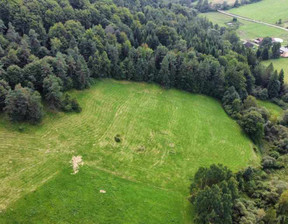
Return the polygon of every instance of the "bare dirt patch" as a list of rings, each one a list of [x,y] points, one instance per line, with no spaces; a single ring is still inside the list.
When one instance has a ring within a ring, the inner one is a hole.
[[[82,159],[82,156],[73,156],[71,161],[73,169],[74,172],[71,174],[77,174],[79,171],[79,167],[84,165],[84,163]]]

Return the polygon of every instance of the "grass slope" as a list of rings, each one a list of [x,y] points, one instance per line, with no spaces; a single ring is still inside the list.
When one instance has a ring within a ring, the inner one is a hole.
[[[247,5],[238,8],[234,8],[228,11],[231,13],[258,20],[269,23],[274,24],[280,19],[282,19],[282,23],[288,23],[288,5],[287,0],[263,0],[259,2]],[[287,34],[288,36],[288,31]]]
[[[70,175],[71,170],[67,169],[63,171],[52,181],[24,197],[16,203],[12,210],[8,210],[4,216],[0,217],[1,223],[95,223],[99,224],[116,223],[184,223],[182,209],[185,202],[183,197],[179,193],[171,191],[159,189],[150,185],[136,183],[99,170],[84,166],[77,175]],[[106,189],[106,194],[98,193],[102,189]]]
[[[12,125],[3,118],[0,119],[0,154],[1,158],[0,173],[0,204],[1,208],[0,223],[36,223],[43,219],[43,223],[53,223],[57,219],[61,223],[78,223],[82,218],[84,223],[124,223],[191,223],[191,206],[187,200],[189,181],[199,166],[207,166],[213,163],[223,163],[235,171],[250,164],[258,164],[258,158],[253,151],[251,142],[241,131],[239,126],[225,114],[219,102],[206,96],[189,94],[175,90],[166,91],[154,85],[106,80],[99,82],[87,90],[73,93],[78,99],[84,110],[79,114],[48,114],[42,124],[37,127],[22,125],[23,132],[18,132],[18,124]],[[83,156],[84,165],[76,175],[71,175],[72,170],[70,162],[71,158],[77,155]],[[116,143],[113,137],[119,133],[122,139],[121,143]],[[100,189],[107,190],[106,194],[99,194]]]
[[[284,112],[282,108],[275,104],[271,102],[267,101],[257,100],[258,105],[267,109],[268,110],[270,114],[272,119],[275,120],[277,120],[277,118],[281,118],[283,114],[283,112]]]
[[[283,39],[284,40],[284,44],[288,44],[288,32],[275,28],[243,20],[239,19],[238,20],[240,23],[239,29],[237,29],[237,32],[241,39],[246,40],[251,40],[255,39],[259,37],[278,37]],[[217,24],[221,26],[227,26],[227,22],[228,23],[232,21],[232,17],[216,12],[213,12],[209,13],[204,13],[200,15],[206,17],[215,24]],[[239,9],[242,8],[241,6]]]

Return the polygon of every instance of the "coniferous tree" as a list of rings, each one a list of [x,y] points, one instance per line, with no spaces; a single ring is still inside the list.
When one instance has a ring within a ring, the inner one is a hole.
[[[14,42],[19,42],[20,38],[19,34],[16,32],[14,27],[10,21],[8,24],[8,29],[6,35],[6,37],[9,41]]]
[[[8,94],[11,88],[10,87],[8,83],[4,80],[0,80],[0,111],[2,111],[4,109],[5,105],[5,101]]]
[[[284,71],[282,68],[279,74],[280,89],[280,93],[283,93],[284,89]]]
[[[36,30],[31,29],[29,32],[29,42],[31,50],[32,53],[37,56],[39,55],[39,53],[41,45],[39,39],[38,41],[38,37],[39,35],[34,31]]]
[[[54,110],[59,109],[61,106],[61,102],[63,93],[61,92],[62,88],[62,80],[54,75],[50,75],[44,79],[43,84],[43,90],[45,99],[47,102],[50,108]]]
[[[7,68],[7,74],[4,78],[9,84],[13,89],[15,85],[21,83],[23,80],[22,70],[19,66],[15,65],[12,65]]]
[[[272,48],[272,58],[275,59],[279,58],[280,56],[280,51],[281,43],[277,42],[275,43],[273,43]]]
[[[5,25],[2,19],[0,19],[0,34],[3,34],[7,27]]]
[[[168,57],[166,56],[165,56],[161,64],[161,68],[159,72],[158,79],[161,80],[160,82],[162,86],[166,88],[170,88],[171,86],[170,76],[169,65]]]
[[[20,85],[17,85],[13,91],[9,91],[9,92],[6,98],[5,103],[6,105],[5,110],[12,121],[28,121],[34,123],[40,122],[43,116],[43,108],[41,104],[41,97],[39,93],[28,88],[24,88]]]
[[[74,79],[74,84],[75,88],[80,89],[84,89],[88,87],[89,87],[90,83],[90,72],[87,65],[86,61],[85,61],[83,56],[79,55],[76,60],[76,69]]]
[[[270,79],[269,83],[268,84],[268,94],[270,99],[274,98],[279,96],[280,88],[281,88],[281,84],[278,77],[277,71],[276,70]]]

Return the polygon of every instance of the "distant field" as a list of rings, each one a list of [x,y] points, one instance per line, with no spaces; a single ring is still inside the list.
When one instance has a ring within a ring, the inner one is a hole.
[[[208,1],[214,4],[222,4],[226,1],[229,5],[231,5],[235,3],[235,0],[210,0]]]
[[[281,38],[285,41],[284,45],[288,43],[288,32],[275,28],[259,24],[238,19],[239,23],[240,21],[240,26],[238,30],[237,28],[237,32],[241,39],[246,40],[251,40],[255,39],[259,37],[277,37]],[[210,13],[204,13],[199,16],[203,16],[206,17],[212,22],[221,26],[225,26],[228,27],[227,24],[228,23],[232,21],[232,17],[221,14],[217,12],[212,12]]]
[[[281,58],[279,59],[264,61],[262,63],[267,66],[271,63],[273,63],[274,68],[278,70],[279,73],[282,68],[284,71],[285,78],[285,82],[288,83],[288,58]]]
[[[253,143],[244,135],[236,122],[228,117],[218,101],[209,97],[172,90],[164,90],[154,85],[106,80],[100,81],[89,89],[81,92],[71,92],[77,98],[84,110],[79,114],[48,114],[42,124],[36,127],[28,125],[12,125],[2,117],[0,121],[0,154],[1,158],[0,171],[0,223],[95,223],[100,224],[113,223],[156,223],[192,223],[191,206],[187,199],[190,179],[199,166],[207,166],[213,163],[223,163],[235,171],[248,165],[258,165],[259,159],[252,149]],[[76,175],[72,175],[71,157],[82,156],[84,164]],[[116,144],[114,137],[120,134],[121,142]],[[106,190],[102,195],[99,190]]]
[[[240,8],[234,8],[228,11],[231,13],[254,19],[263,21],[268,23],[275,24],[281,18],[283,23],[288,23],[288,1],[286,0],[263,0],[259,2],[247,5],[239,7]],[[288,36],[288,31],[287,34]]]

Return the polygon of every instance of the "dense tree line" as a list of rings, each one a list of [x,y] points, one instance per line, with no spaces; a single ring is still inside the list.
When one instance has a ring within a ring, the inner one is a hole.
[[[270,99],[286,108],[288,101],[288,90],[284,82],[284,71],[275,71],[272,64],[267,68],[259,63],[259,53],[244,47],[235,32],[211,23],[205,19],[197,17],[197,10],[184,4],[166,4],[160,1],[150,0],[125,1],[121,0],[30,0],[19,3],[15,1],[0,0],[0,110],[5,112],[13,121],[28,121],[34,123],[40,122],[43,116],[43,104],[51,110],[75,111],[80,112],[82,107],[66,91],[74,88],[81,90],[89,87],[93,79],[113,78],[119,80],[126,80],[157,83],[165,88],[176,88],[193,93],[205,94],[221,100],[225,111],[239,123],[250,138],[266,152],[261,164],[264,172],[283,168],[282,156],[288,153],[287,113],[280,122],[274,121],[266,110],[258,106],[254,97],[266,100]],[[193,196],[197,204],[197,220],[201,223],[229,223],[242,218],[234,214],[235,206],[245,215],[245,209],[250,209],[250,201],[243,201],[237,192],[248,194],[248,189],[239,187],[241,180],[224,167],[213,167],[221,173],[217,180],[210,183],[209,176],[204,185],[195,179],[197,194]],[[207,210],[207,206],[215,202],[215,207]],[[251,182],[253,191],[259,185]],[[274,56],[273,45],[268,50]],[[259,206],[265,210],[267,215],[268,207]],[[284,194],[283,212],[286,206]],[[206,175],[204,170],[199,177]],[[258,223],[254,219],[249,223]],[[268,48],[264,44],[263,49]],[[206,217],[208,211],[210,215]]]
[[[241,224],[251,223],[266,224],[278,223],[283,224],[287,223],[288,219],[288,195],[287,184],[279,180],[272,184],[268,174],[258,168],[249,167],[240,171],[235,174],[225,166],[221,165],[212,165],[207,168],[199,168],[194,177],[190,189],[191,194],[190,199],[195,206],[195,210],[197,215],[197,223],[205,224],[209,223],[222,224],[230,224],[234,223]]]
[[[238,93],[241,100],[245,99],[256,87],[255,69],[259,67],[255,53],[247,51],[241,44],[235,33],[213,25],[207,20],[196,17],[197,13],[194,8],[178,4],[166,4],[162,2],[151,0],[131,1],[94,1],[82,0],[76,1],[60,0],[26,1],[20,4],[12,1],[0,0],[0,55],[1,59],[0,76],[3,81],[7,82],[12,92],[17,84],[35,91],[39,92],[50,108],[55,110],[63,109],[64,96],[63,92],[72,88],[81,89],[89,87],[92,78],[112,78],[136,81],[155,82],[167,88],[175,87],[194,93],[203,93],[221,99],[224,93],[232,85]],[[257,79],[262,82],[263,74],[257,74]],[[276,93],[267,96],[276,97],[280,94],[280,90]],[[4,98],[7,87],[1,94]],[[258,88],[269,88],[265,85]]]

